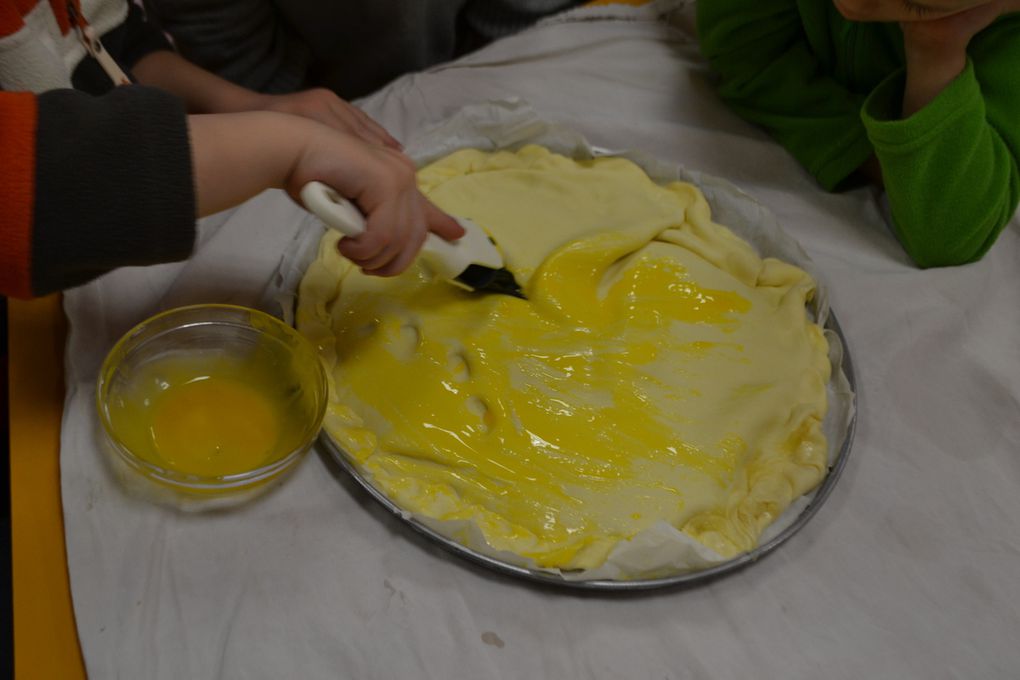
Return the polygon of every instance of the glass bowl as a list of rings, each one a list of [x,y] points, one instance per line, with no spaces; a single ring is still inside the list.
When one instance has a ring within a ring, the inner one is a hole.
[[[97,409],[115,460],[162,488],[192,496],[236,495],[262,487],[295,465],[316,438],[326,409],[328,390],[325,372],[312,345],[294,329],[267,313],[239,306],[212,304],[177,308],[145,320],[123,336],[105,358],[97,385]]]

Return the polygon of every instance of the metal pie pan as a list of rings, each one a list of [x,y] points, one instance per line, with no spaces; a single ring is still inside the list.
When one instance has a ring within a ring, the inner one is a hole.
[[[841,368],[854,395],[852,401],[854,408],[843,439],[822,483],[817,489],[809,503],[791,523],[774,537],[750,551],[707,569],[685,571],[659,578],[623,580],[596,579],[588,580],[570,580],[552,572],[524,567],[503,561],[470,548],[427,526],[396,504],[359,471],[343,450],[323,429],[318,440],[337,463],[373,498],[412,530],[435,542],[448,552],[481,566],[511,577],[572,589],[607,591],[637,591],[699,584],[733,572],[754,563],[783,544],[807,524],[829,496],[839,479],[849,457],[856,426],[856,400],[857,386],[850,351],[843,333],[834,313],[830,311],[824,327],[838,337],[842,345]]]

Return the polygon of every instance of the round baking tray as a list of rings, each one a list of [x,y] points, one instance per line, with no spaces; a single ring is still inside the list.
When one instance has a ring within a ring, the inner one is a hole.
[[[843,439],[822,483],[815,492],[809,503],[791,523],[774,537],[750,551],[707,569],[680,572],[674,575],[652,579],[610,580],[606,579],[570,580],[551,572],[518,566],[479,552],[465,546],[425,525],[397,505],[362,474],[325,430],[320,433],[319,441],[337,463],[371,496],[412,530],[434,541],[447,551],[476,564],[510,576],[567,588],[608,591],[637,591],[701,583],[732,572],[753,563],[774,550],[799,531],[817,511],[829,496],[847,462],[854,437],[856,422],[856,399],[857,389],[852,359],[845,337],[834,313],[830,310],[824,328],[835,333],[842,345],[841,368],[853,393],[852,402],[853,410]]]

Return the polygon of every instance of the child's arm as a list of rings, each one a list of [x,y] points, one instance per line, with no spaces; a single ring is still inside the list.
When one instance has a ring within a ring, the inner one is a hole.
[[[313,179],[324,182],[357,204],[367,220],[367,231],[359,237],[341,239],[340,252],[370,274],[385,276],[401,273],[412,261],[430,230],[446,239],[462,237],[463,231],[456,222],[433,206],[417,189],[415,167],[400,151],[366,143],[353,135],[340,134],[321,124],[304,118],[272,112],[249,112],[245,113],[189,116],[199,215],[207,214],[233,206],[269,187],[285,188],[296,201],[302,186]]]
[[[158,87],[183,98],[190,113],[235,113],[247,111],[275,111],[310,118],[340,131],[357,135],[369,142],[400,149],[400,144],[386,130],[358,108],[341,99],[331,91],[319,88],[290,94],[274,95],[258,93],[230,82],[189,62],[174,52],[163,50],[148,53],[131,67],[132,74],[142,84]]]
[[[868,98],[854,94],[826,75],[835,65],[820,63],[803,26],[825,26],[831,19],[827,3],[805,3],[792,0],[717,0],[697,4],[702,48],[722,77],[719,93],[738,113],[768,129],[827,189],[834,189],[856,169],[887,188],[896,233],[907,252],[921,266],[959,265],[982,257],[1014,214],[1020,194],[1018,163],[1020,156],[1020,87],[1015,76],[1020,69],[1020,16],[1005,17],[973,38],[987,23],[1003,12],[1020,9],[1020,0],[998,0],[966,13],[903,26],[908,68],[883,82]],[[842,11],[852,12],[855,20],[896,21],[906,11],[896,4],[839,2]],[[960,41],[951,45],[933,31],[945,27],[955,21]],[[844,47],[835,45],[824,48],[833,52]],[[885,14],[865,15],[866,10]]]
[[[0,294],[28,298],[79,285],[117,266],[150,264],[187,258],[193,246],[195,209],[186,120],[180,101],[167,93],[148,88],[124,87],[99,98],[71,90],[55,90],[38,96],[25,92],[0,92],[0,239]]]
[[[922,267],[959,265],[976,260],[986,253],[1015,212],[1020,198],[1020,80],[1020,16],[1007,17],[985,29],[1009,3],[995,2],[937,20],[902,23],[907,69],[880,84],[865,103],[862,117],[880,163],[897,236],[910,256]]]
[[[767,129],[828,190],[834,189],[867,161],[872,150],[859,114],[865,95],[853,93],[828,75],[806,39],[803,24],[812,21],[827,22],[829,0],[821,0],[806,12],[817,12],[817,16],[802,17],[796,0],[706,0],[697,4],[697,21],[702,50],[720,77],[718,93],[742,117]]]
[[[368,216],[369,230],[361,237],[341,243],[344,254],[374,274],[394,274],[408,264],[429,230],[449,239],[463,234],[456,222],[433,207],[417,192],[413,168],[400,152],[372,145],[308,120],[280,113],[186,116],[179,98],[156,89],[131,85],[98,98],[70,90],[57,90],[40,95],[0,92],[0,246],[0,294],[28,297],[78,285],[119,266],[152,264],[187,258],[194,244],[194,217],[234,205],[270,187],[282,187],[294,194],[303,183],[315,178],[329,183],[356,202]]]

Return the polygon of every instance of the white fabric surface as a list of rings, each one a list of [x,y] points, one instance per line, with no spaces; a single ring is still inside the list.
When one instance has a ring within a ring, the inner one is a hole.
[[[912,267],[884,225],[877,196],[865,191],[825,195],[781,148],[734,116],[716,99],[691,35],[690,7],[674,14],[674,27],[648,20],[655,11],[630,12],[631,20],[585,21],[585,11],[502,41],[457,63],[401,79],[365,102],[365,109],[405,140],[469,103],[516,95],[530,101],[542,116],[569,124],[599,146],[634,148],[730,180],[767,205],[827,275],[832,299],[857,364],[860,394],[857,438],[850,463],[832,496],[804,530],[768,558],[737,574],[698,588],[625,597],[540,589],[475,569],[413,536],[313,452],[284,484],[248,507],[211,514],[182,514],[126,496],[103,463],[92,400],[100,359],[124,330],[157,310],[198,301],[257,302],[304,216],[276,191],[202,224],[201,246],[189,263],[119,271],[65,296],[71,325],[61,463],[68,555],[77,622],[88,672],[93,679],[266,678],[471,678],[1004,678],[1020,676],[1020,521],[1020,223],[1015,219],[983,262],[955,269],[920,271]]]

